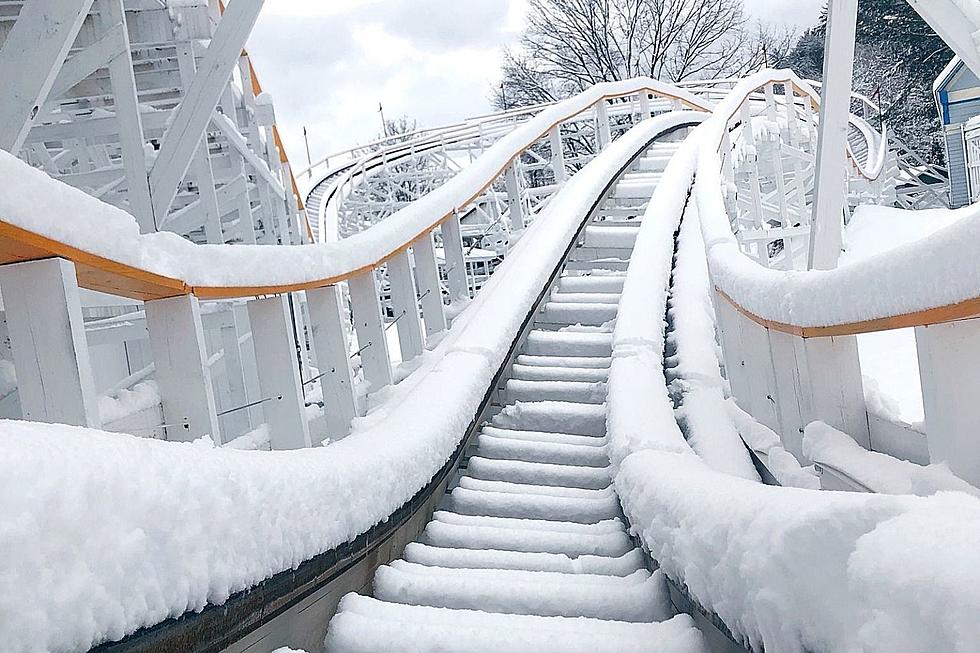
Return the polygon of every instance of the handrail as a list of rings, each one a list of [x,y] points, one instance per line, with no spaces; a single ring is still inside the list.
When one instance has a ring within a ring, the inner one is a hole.
[[[0,264],[59,256],[78,263],[78,283],[82,287],[136,299],[153,299],[190,293],[206,299],[238,298],[313,289],[335,284],[378,266],[403,251],[483,193],[521,153],[547,134],[554,126],[608,99],[646,92],[676,100],[695,110],[710,110],[708,104],[689,93],[646,77],[599,85],[546,110],[500,140],[483,155],[480,165],[470,167],[442,186],[377,225],[338,244],[294,245],[290,246],[198,245],[168,234],[137,235],[132,217],[98,201],[99,210],[89,201],[82,201],[66,188],[59,208],[76,215],[75,226],[82,228],[105,229],[105,221],[110,219],[118,230],[126,232],[126,243],[105,243],[61,225],[40,224],[28,216],[4,215],[0,221]],[[127,260],[119,260],[124,245]],[[22,163],[17,169],[34,170]],[[268,281],[271,272],[278,276]]]
[[[743,98],[753,91],[759,83],[790,83],[805,89],[806,83],[789,71],[765,71],[745,80],[730,92],[710,122],[712,131],[704,142],[695,182],[709,262],[718,295],[744,316],[765,328],[803,338],[840,336],[952,322],[980,317],[980,292],[963,290],[964,286],[980,288],[980,277],[972,257],[952,254],[958,243],[971,241],[975,231],[961,225],[962,233],[952,226],[927,237],[931,249],[944,248],[951,253],[942,257],[946,264],[916,271],[920,280],[935,277],[935,284],[921,283],[911,290],[900,273],[903,267],[921,266],[923,247],[914,243],[903,246],[901,254],[891,252],[888,259],[878,256],[838,269],[826,271],[789,272],[763,268],[741,253],[732,233],[721,192],[721,174],[718,168],[718,154],[729,119],[737,112]],[[873,309],[862,309],[870,292],[865,281],[873,282],[875,302]],[[949,277],[967,281],[950,288]],[[834,307],[839,316],[832,316],[826,307]],[[887,147],[887,134],[883,134],[881,148]],[[884,149],[879,149],[879,159],[883,158]],[[930,256],[942,256],[934,250]],[[714,273],[720,266],[722,274]]]

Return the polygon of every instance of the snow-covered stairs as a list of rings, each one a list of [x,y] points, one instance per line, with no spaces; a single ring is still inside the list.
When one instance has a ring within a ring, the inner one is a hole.
[[[633,226],[605,226],[611,212],[599,208],[579,241],[573,259],[539,308],[507,378],[497,387],[497,408],[472,441],[458,481],[417,541],[407,545],[402,558],[379,568],[374,579],[374,598],[348,594],[331,622],[326,643],[329,653],[409,651],[520,653],[555,652],[705,651],[701,636],[687,615],[674,616],[662,574],[647,569],[647,559],[627,532],[611,478],[605,429],[605,400],[614,323],[625,269],[636,236]],[[656,181],[649,175],[662,169],[676,144],[659,145],[638,163],[644,171],[628,192],[639,195],[641,184],[648,199]],[[615,188],[604,206],[642,215],[646,207],[630,194],[624,200]]]

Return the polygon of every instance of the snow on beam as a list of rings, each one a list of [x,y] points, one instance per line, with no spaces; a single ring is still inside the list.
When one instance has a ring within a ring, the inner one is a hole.
[[[460,223],[458,213],[454,213],[451,217],[442,223],[440,229],[443,242],[447,279],[451,301],[469,298],[466,266],[461,235]]]
[[[23,419],[96,427],[101,424],[83,321],[74,264],[67,260],[55,258],[0,266],[0,283],[18,383]]]
[[[0,79],[4,79],[4,101],[0,105],[0,148],[15,153],[20,149],[35,117],[48,96],[69,51],[91,7],[93,0],[62,0],[58,2],[29,2],[23,6],[0,51]]]

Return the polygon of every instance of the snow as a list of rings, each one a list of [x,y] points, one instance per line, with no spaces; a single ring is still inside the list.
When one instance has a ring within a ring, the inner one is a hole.
[[[529,520],[508,519],[505,526],[495,526],[493,521],[473,524],[454,524],[435,520],[429,523],[424,532],[424,542],[434,546],[456,549],[485,549],[529,553],[545,553],[562,555],[573,559],[583,556],[621,556],[635,548],[624,531],[596,532],[587,529],[588,525],[573,532],[540,530],[538,526],[523,524]]]
[[[162,232],[140,235],[136,220],[127,213],[52,178],[5,152],[0,152],[0,178],[19,192],[0,195],[0,220],[97,255],[150,272],[184,281],[189,286],[269,286],[306,283],[347,274],[379,261],[427,231],[482,190],[488,180],[493,180],[515,155],[547,133],[555,122],[585,110],[604,95],[624,95],[642,86],[675,94],[680,91],[654,79],[638,78],[633,80],[600,84],[561,103],[550,106],[497,141],[482,156],[438,188],[365,231],[359,232],[339,243],[286,246],[260,245],[196,245],[173,233]],[[629,142],[651,132],[631,128]],[[685,91],[679,92],[697,106],[703,102]],[[662,126],[677,118],[660,117],[657,124]],[[615,160],[620,147],[606,161]],[[63,215],[72,215],[72,220],[62,220]],[[227,119],[218,113],[215,119]]]
[[[864,382],[866,402],[870,411],[892,422],[903,422],[914,425],[921,423],[924,418],[917,354],[913,329],[899,329],[891,331],[861,334],[857,337]],[[871,205],[864,205],[857,208],[845,230],[846,250],[841,254],[840,265],[846,266],[889,251],[901,245],[913,243],[970,215],[968,212],[938,209],[911,211]]]
[[[924,466],[898,459],[883,453],[869,451],[861,447],[848,435],[820,421],[805,426],[803,445],[804,454],[814,462],[840,471],[872,491],[889,494],[911,494],[925,496],[941,491],[959,491],[980,497],[980,490],[954,475],[945,463],[932,464]]]
[[[6,517],[0,530],[0,550],[19,563],[7,571],[0,601],[0,641],[13,650],[80,650],[209,604],[220,604],[232,594],[350,540],[384,520],[428,482],[455,450],[521,325],[607,179],[648,139],[684,118],[663,115],[631,129],[567,182],[452,328],[415,373],[382,394],[381,401],[367,417],[356,419],[350,436],[321,448],[291,451],[242,451],[206,443],[173,443],[58,425],[0,421],[0,513]],[[101,248],[113,238],[131,262],[144,255],[166,259],[163,249],[128,247],[137,237],[132,218],[51,180],[0,152],[0,174],[26,192],[0,194],[0,215],[9,220],[28,215],[44,226]],[[510,494],[457,489],[481,503],[504,503],[501,516],[534,517]],[[529,497],[529,510],[550,517],[553,502],[580,511],[583,501],[558,497]],[[618,514],[616,501],[584,501],[588,522],[598,522]],[[604,420],[588,407],[577,416],[590,429]],[[260,256],[245,267],[258,277],[268,260]],[[54,219],[66,213],[78,220]],[[357,249],[347,240],[343,249]]]
[[[713,469],[759,482],[759,477],[725,404],[726,383],[721,376],[714,324],[714,313],[711,301],[711,289],[696,206],[691,202],[680,226],[671,300],[671,313],[674,328],[671,336],[676,352],[674,356],[676,364],[672,371],[681,394],[681,404],[677,412],[692,447]]]
[[[959,492],[920,497],[820,491],[767,486],[713,471],[695,456],[645,450],[623,462],[616,482],[628,519],[668,577],[681,580],[700,604],[719,615],[735,633],[748,639],[754,650],[783,653],[805,650],[911,653],[929,650],[963,652],[974,650],[980,634],[980,562],[974,552],[980,525],[980,500]]]
[[[98,398],[99,413],[103,424],[109,424],[120,420],[128,416],[156,405],[160,404],[161,399],[156,381],[151,380],[138,383],[131,389],[121,389],[112,397],[103,395]]]
[[[453,610],[442,608],[393,604],[349,593],[342,600],[325,642],[327,650],[339,653],[372,653],[395,650],[406,653],[452,653],[460,650],[469,653],[524,653],[531,651],[542,653],[706,653],[707,649],[700,633],[688,615],[680,615],[663,622],[647,623],[632,623],[585,618],[549,617],[492,613],[474,610]],[[446,630],[451,629],[452,637],[447,643]]]
[[[694,194],[699,212],[713,281],[743,308],[762,318],[803,327],[816,327],[849,323],[902,314],[956,303],[980,295],[980,267],[974,265],[973,245],[980,236],[980,207],[958,209],[955,222],[915,242],[900,245],[889,251],[828,271],[793,272],[763,268],[741,253],[729,224],[721,191],[722,186],[717,148],[726,127],[725,116],[737,110],[739,96],[768,79],[771,73],[765,71],[741,81],[704,126]],[[778,71],[796,81],[789,71]]]
[[[780,485],[787,487],[795,487],[811,489],[820,489],[820,481],[812,466],[802,467],[797,459],[782,446],[780,436],[737,406],[734,399],[729,398],[726,403],[731,419],[744,442],[754,451],[763,458],[766,467]]]
[[[671,616],[663,578],[658,571],[653,574],[644,569],[624,577],[515,570],[487,569],[458,569],[430,567],[397,560],[376,570],[373,595],[382,601],[510,614],[533,614],[543,616],[586,617],[631,622],[661,621]]]

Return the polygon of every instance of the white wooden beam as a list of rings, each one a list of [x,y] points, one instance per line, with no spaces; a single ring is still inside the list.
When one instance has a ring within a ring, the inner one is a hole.
[[[419,290],[426,336],[427,340],[446,329],[446,322],[438,269],[438,265],[433,244],[433,236],[431,232],[414,242],[412,248],[415,267],[415,275]]]
[[[841,248],[847,172],[846,148],[849,125],[850,101],[857,13],[857,0],[831,0],[827,12],[827,32],[824,51],[824,74],[821,92],[821,107],[816,159],[816,176],[809,258],[809,268],[814,269],[834,269],[837,265]]]
[[[3,100],[0,104],[0,148],[16,154],[21,148],[33,121],[48,96],[69,51],[92,5],[93,0],[36,0],[24,4],[0,51],[0,78],[3,82]]]
[[[341,304],[342,300],[341,287],[336,285],[306,291],[311,323],[312,340],[318,366],[328,432],[330,436],[345,435],[350,432],[351,422],[358,414],[347,342],[345,335],[346,321]]]
[[[134,73],[123,0],[100,0],[99,9],[104,25],[121,25],[122,48],[121,53],[110,60],[108,68],[113,97],[124,169],[126,178],[129,210],[136,218],[142,233],[155,231],[147,170],[143,124]]]
[[[458,213],[454,213],[451,217],[444,221],[440,228],[443,245],[447,279],[451,302],[469,298],[466,265],[461,235],[460,223]]]
[[[242,350],[240,338],[245,334],[233,308],[230,312],[231,324],[220,327],[219,333],[224,354],[222,360],[224,375],[221,386],[223,400],[220,407],[224,410],[241,407],[248,403],[248,394],[246,390]],[[251,428],[249,411],[245,409],[231,411],[221,417],[222,433],[226,441],[243,433]]]
[[[107,63],[123,52],[128,43],[125,32],[125,26],[120,23],[107,26],[107,30],[100,38],[84,49],[72,55],[61,68],[49,94],[52,98],[60,97],[74,86],[101,68],[106,67]]]
[[[360,358],[365,381],[369,383],[369,392],[375,392],[392,383],[392,372],[381,312],[381,306],[374,270],[368,270],[348,280],[352,316],[357,337]]]
[[[523,204],[521,197],[517,166],[519,160],[515,158],[507,168],[505,172],[505,183],[509,212],[509,216],[510,228],[512,233],[522,231],[525,226],[525,220]]]
[[[402,251],[387,261],[387,273],[390,290],[391,303],[399,338],[399,345],[402,361],[407,362],[423,352],[424,346],[414,279],[408,252]]]
[[[148,331],[163,407],[167,439],[175,441],[190,441],[209,434],[217,444],[221,442],[199,304],[194,294],[151,301],[144,303]]]
[[[304,395],[301,383],[293,332],[286,295],[277,295],[270,297],[252,300],[247,303],[264,415],[270,430],[272,448],[276,450],[309,447],[311,443],[309,428],[306,417]]]
[[[198,190],[203,217],[204,230],[207,244],[225,244],[221,226],[221,212],[215,186],[215,180],[211,164],[208,143],[207,128],[201,136],[200,142],[193,155],[192,167]],[[192,42],[177,43],[176,50],[180,75],[185,88],[192,82],[196,73],[196,64]]]
[[[18,383],[18,390],[24,419],[38,421],[61,423],[99,428],[101,424],[83,321],[74,264],[64,259],[48,259],[0,266],[0,283]]]
[[[605,100],[601,99],[595,105],[596,137],[596,146],[597,151],[602,151],[611,141],[611,135],[609,121],[607,104]]]
[[[185,92],[174,119],[163,140],[150,176],[154,213],[158,220],[165,216],[171,206],[179,185],[190,165],[193,154],[226,86],[231,78],[235,65],[265,0],[236,0],[228,4],[216,29],[194,79]]]
[[[556,125],[549,131],[549,142],[551,150],[551,163],[556,182],[560,184],[566,181],[568,176],[565,166],[565,162],[563,150],[563,145],[561,136],[560,125]]]

